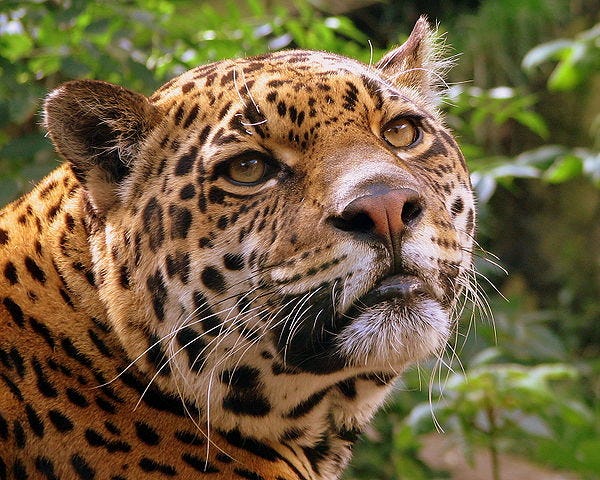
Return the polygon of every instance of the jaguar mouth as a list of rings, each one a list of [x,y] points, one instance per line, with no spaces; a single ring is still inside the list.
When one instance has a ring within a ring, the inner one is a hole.
[[[433,294],[429,286],[421,279],[414,275],[404,273],[390,276],[384,278],[365,294],[356,299],[345,316],[355,317],[366,309],[382,303],[395,303],[405,305],[413,301],[425,298],[434,298]]]

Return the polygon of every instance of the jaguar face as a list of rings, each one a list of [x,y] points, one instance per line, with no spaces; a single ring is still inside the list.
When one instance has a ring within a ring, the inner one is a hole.
[[[278,418],[270,432],[281,436],[292,427],[295,409],[312,397],[311,414],[303,410],[308,432],[311,418],[329,418],[328,409],[343,402],[331,390],[342,382],[372,382],[375,374],[385,385],[409,364],[443,349],[452,329],[458,300],[470,270],[475,206],[464,158],[433,104],[434,57],[426,23],[420,22],[407,42],[372,66],[324,52],[291,51],[238,60],[228,60],[196,68],[167,83],[149,98],[101,82],[77,81],[56,91],[46,103],[46,122],[54,142],[86,189],[92,259],[100,296],[114,328],[133,363],[148,372],[152,382],[200,406],[210,405],[213,423],[258,436],[262,417]],[[343,424],[363,423],[384,397],[380,395],[364,413],[339,409]]]

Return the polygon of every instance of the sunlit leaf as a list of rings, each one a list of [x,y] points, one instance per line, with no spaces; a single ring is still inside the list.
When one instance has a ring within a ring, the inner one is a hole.
[[[0,36],[0,55],[8,59],[9,61],[14,62],[28,56],[31,52],[34,46],[33,40],[26,34],[5,34]]]
[[[550,133],[547,125],[542,116],[532,111],[523,110],[513,114],[513,117],[516,121],[525,126],[535,133],[541,137],[545,139],[549,137]]]
[[[565,155],[555,161],[553,165],[544,173],[543,178],[550,183],[562,183],[581,175],[583,171],[583,163],[580,157],[572,155]]]
[[[525,70],[529,70],[541,64],[550,60],[557,59],[561,53],[571,46],[573,42],[571,40],[559,39],[558,40],[552,41],[536,46],[526,54],[522,61],[522,66]]]

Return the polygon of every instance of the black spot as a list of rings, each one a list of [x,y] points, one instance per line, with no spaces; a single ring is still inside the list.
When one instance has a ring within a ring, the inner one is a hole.
[[[75,405],[82,408],[88,407],[89,403],[85,396],[70,387],[66,389],[67,398],[70,402]]]
[[[197,417],[201,415],[198,410],[192,403],[183,403],[181,399],[177,397],[161,392],[153,383],[148,389],[146,380],[142,380],[127,371],[120,375],[120,378],[124,383],[138,392],[143,403],[156,410],[170,413],[179,417],[186,417],[190,415]]]
[[[293,407],[290,411],[285,414],[285,417],[293,419],[299,418],[307,414],[320,403],[329,390],[328,388],[317,392],[309,397],[305,400]]]
[[[296,122],[297,116],[298,116],[298,112],[296,108],[294,106],[290,106],[292,107],[289,107],[289,112],[290,118],[292,122]]]
[[[24,360],[20,353],[16,347],[12,347],[9,353],[10,358],[18,374],[22,379],[25,373],[25,369]]]
[[[104,411],[111,414],[115,414],[116,412],[116,408],[114,404],[100,396],[97,396],[95,399],[96,405]]]
[[[269,414],[271,410],[271,406],[269,400],[261,392],[254,390],[240,388],[230,391],[224,398],[222,404],[224,409],[232,412],[237,415],[243,415],[255,417],[263,417]]]
[[[48,416],[51,423],[55,426],[56,430],[62,433],[67,432],[72,430],[74,426],[72,421],[66,416],[62,413],[57,410],[53,409],[48,412]]]
[[[106,439],[103,435],[95,430],[91,429],[87,429],[84,434],[87,442],[90,446],[95,447],[104,447],[109,453],[120,452],[127,452],[131,451],[131,446],[127,443],[119,440],[115,441],[110,440]]]
[[[453,216],[455,216],[461,213],[464,209],[464,203],[461,197],[457,197],[453,203],[451,207],[451,211]]]
[[[40,283],[44,284],[46,281],[46,275],[44,271],[40,267],[31,257],[27,256],[25,258],[25,266],[32,278]]]
[[[188,82],[181,87],[182,93],[186,94],[187,93],[195,87],[195,83],[193,82]]]
[[[206,344],[201,337],[200,334],[190,327],[184,327],[179,330],[176,336],[178,343],[186,352],[188,359],[188,365],[191,370],[196,373],[200,372],[204,364],[204,358],[203,354]]]
[[[226,370],[221,373],[220,378],[221,382],[234,388],[241,389],[252,389],[257,388],[260,384],[259,380],[260,378],[260,370],[246,365],[243,365],[231,370]]]
[[[18,281],[18,276],[17,271],[15,266],[13,262],[8,261],[5,265],[4,271],[4,275],[11,285],[15,285]]]
[[[190,173],[192,169],[198,153],[198,149],[196,146],[192,146],[189,152],[181,156],[177,163],[175,171],[175,175],[180,176]]]
[[[351,111],[354,111],[356,104],[358,100],[358,91],[357,87],[353,84],[349,82],[346,83],[348,87],[343,97],[344,102],[343,107],[344,108]]]
[[[149,245],[152,251],[156,252],[159,247],[163,244],[164,238],[163,213],[162,208],[155,197],[152,197],[145,206],[143,213],[143,224],[144,232],[149,236]]]
[[[210,132],[211,128],[208,124],[201,132],[198,139],[201,145],[205,143]]]
[[[217,228],[220,228],[218,229],[223,230],[227,228],[228,224],[228,219],[227,215],[223,215],[218,219],[217,224]]]
[[[84,366],[90,369],[92,368],[93,364],[90,358],[86,355],[79,351],[75,346],[70,338],[66,337],[61,340],[61,345],[66,354]]]
[[[357,394],[356,387],[356,383],[355,379],[347,379],[347,380],[340,382],[336,385],[343,395],[347,398],[351,400],[355,399]]]
[[[177,430],[175,433],[175,438],[181,442],[188,445],[195,446],[200,446],[206,444],[203,438],[199,436],[197,432],[193,432],[181,430]]]
[[[158,320],[162,322],[165,314],[164,307],[167,300],[167,291],[162,274],[158,269],[153,276],[148,277],[147,282],[147,288],[152,298],[152,302],[154,311]]]
[[[40,363],[36,357],[33,357],[31,362],[36,376],[37,383],[37,387],[42,395],[49,398],[56,398],[58,395],[56,388],[51,384],[46,375]]]
[[[197,116],[199,111],[199,105],[195,104],[190,111],[187,117],[182,126],[183,129],[186,129],[193,123]]]
[[[278,460],[281,456],[276,451],[267,445],[253,438],[242,436],[239,430],[235,429],[227,432],[219,432],[226,440],[229,443],[235,447],[245,450],[252,454],[264,459],[274,462]]]
[[[144,422],[136,421],[134,424],[138,438],[143,442],[148,445],[154,446],[160,444],[160,437],[154,428]]]
[[[112,358],[113,354],[104,342],[93,329],[88,329],[88,335],[94,344],[101,354],[108,358]]]
[[[44,434],[44,425],[41,418],[31,405],[27,404],[25,407],[25,410],[28,422],[34,434],[40,438],[43,438]]]
[[[201,322],[204,331],[212,335],[215,335],[219,333],[221,326],[221,320],[211,309],[205,296],[200,291],[195,291],[193,294],[194,307],[198,317],[202,318]]]
[[[175,205],[170,205],[169,209],[169,213],[171,217],[171,239],[176,239],[180,238],[184,240],[187,236],[192,222],[192,214],[189,209]]]
[[[79,479],[84,480],[95,480],[95,471],[87,462],[83,457],[78,454],[73,454],[71,457],[71,464],[73,468]]]
[[[208,462],[208,460],[188,453],[184,453],[181,457],[183,461],[197,471],[203,473],[207,474],[212,473],[218,473],[219,469],[215,467],[215,466]]]
[[[104,422],[105,427],[108,432],[114,435],[119,435],[121,434],[121,430],[115,424],[108,420]]]
[[[159,375],[166,376],[171,373],[169,363],[168,363],[166,354],[163,349],[159,337],[154,334],[149,334],[148,339],[148,347],[146,354],[149,361],[154,367]]]
[[[227,454],[223,452],[218,452],[215,457],[218,461],[222,463],[229,464],[233,462],[234,461],[232,457]]]
[[[208,199],[210,203],[217,204],[222,204],[224,203],[225,195],[225,191],[222,189],[218,187],[214,186],[212,186],[209,191],[208,195]]]
[[[21,401],[23,401],[23,397],[21,392],[20,390],[14,382],[3,373],[0,373],[0,377],[14,396]]]
[[[171,278],[177,275],[179,276],[182,283],[187,284],[189,280],[190,266],[190,253],[183,253],[178,251],[175,255],[169,254],[166,258],[167,275]]]
[[[74,309],[75,308],[73,303],[69,295],[63,288],[59,288],[59,293],[67,305]]]
[[[466,227],[466,231],[472,233],[474,229],[474,214],[473,209],[469,209],[469,211],[467,215]]]
[[[9,431],[8,430],[8,424],[6,420],[2,415],[0,412],[0,439],[5,440],[9,439],[8,438]]]
[[[230,100],[229,102],[225,104],[219,112],[218,111],[217,118],[220,120],[222,120],[227,114],[232,105],[232,103]]]
[[[184,109],[183,104],[180,104],[177,109],[175,113],[175,125],[179,125],[183,117],[184,111]]]
[[[264,480],[264,477],[256,473],[243,468],[237,467],[234,469],[234,473],[238,476],[245,479],[252,480]]]
[[[285,430],[283,434],[280,437],[280,441],[285,442],[296,440],[302,437],[305,433],[302,429],[293,427],[292,428]]]
[[[223,256],[224,265],[227,269],[236,271],[244,269],[244,257],[240,254],[234,254],[228,253]]]
[[[16,459],[13,464],[13,470],[14,480],[27,480],[30,478],[27,472],[26,468],[24,464],[20,459]]]
[[[185,200],[190,199],[194,197],[196,192],[195,190],[195,186],[190,183],[181,188],[180,193],[180,199]]]
[[[204,248],[208,247],[212,248],[213,245],[211,239],[207,237],[201,237],[198,243],[200,248]]]
[[[204,285],[209,289],[218,293],[224,292],[227,288],[226,280],[220,271],[216,267],[212,266],[209,266],[204,268],[201,275],[201,279]]]
[[[282,117],[283,117],[286,115],[287,109],[286,105],[283,101],[279,101],[281,102],[278,102],[277,107],[278,114]]]
[[[19,305],[10,298],[6,297],[3,301],[3,304],[8,311],[16,325],[20,327],[24,327],[24,317],[23,312]]]
[[[13,431],[15,439],[15,443],[19,449],[23,449],[26,444],[26,436],[24,428],[18,420],[14,420],[13,425]]]
[[[54,466],[51,460],[46,457],[39,456],[36,457],[35,466],[37,471],[43,474],[45,479],[50,480],[59,480],[54,470]]]
[[[42,337],[47,344],[53,349],[55,345],[55,342],[48,328],[44,323],[40,322],[34,318],[30,316],[29,321],[30,325],[33,331]]]
[[[8,243],[9,239],[9,235],[7,230],[3,229],[0,228],[0,245],[4,245]]]
[[[160,463],[149,458],[145,457],[140,460],[139,465],[141,469],[145,472],[158,472],[164,475],[169,476],[174,476],[178,473],[175,467],[167,464]]]
[[[121,286],[125,289],[129,289],[130,287],[130,276],[129,269],[127,265],[122,265],[120,269],[119,280]]]

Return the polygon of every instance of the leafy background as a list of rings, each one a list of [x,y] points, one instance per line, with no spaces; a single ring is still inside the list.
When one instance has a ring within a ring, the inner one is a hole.
[[[148,94],[169,78],[199,64],[219,59],[292,47],[331,50],[368,62],[404,38],[422,12],[437,22],[458,55],[442,107],[468,159],[479,200],[478,280],[485,297],[465,317],[444,363],[423,363],[407,373],[398,391],[361,441],[345,479],[524,478],[510,469],[521,459],[538,468],[536,478],[550,478],[552,471],[560,471],[559,478],[600,479],[600,28],[598,3],[591,0],[479,0],[378,2],[373,0],[296,2],[251,0],[242,2],[143,0],[89,2],[80,0],[2,1],[0,9],[0,205],[11,201],[57,165],[58,160],[39,126],[40,101],[51,88],[72,78],[99,78]],[[437,460],[440,431],[451,441],[455,463],[466,464],[463,471]],[[479,468],[475,477],[468,477],[469,465]]]

